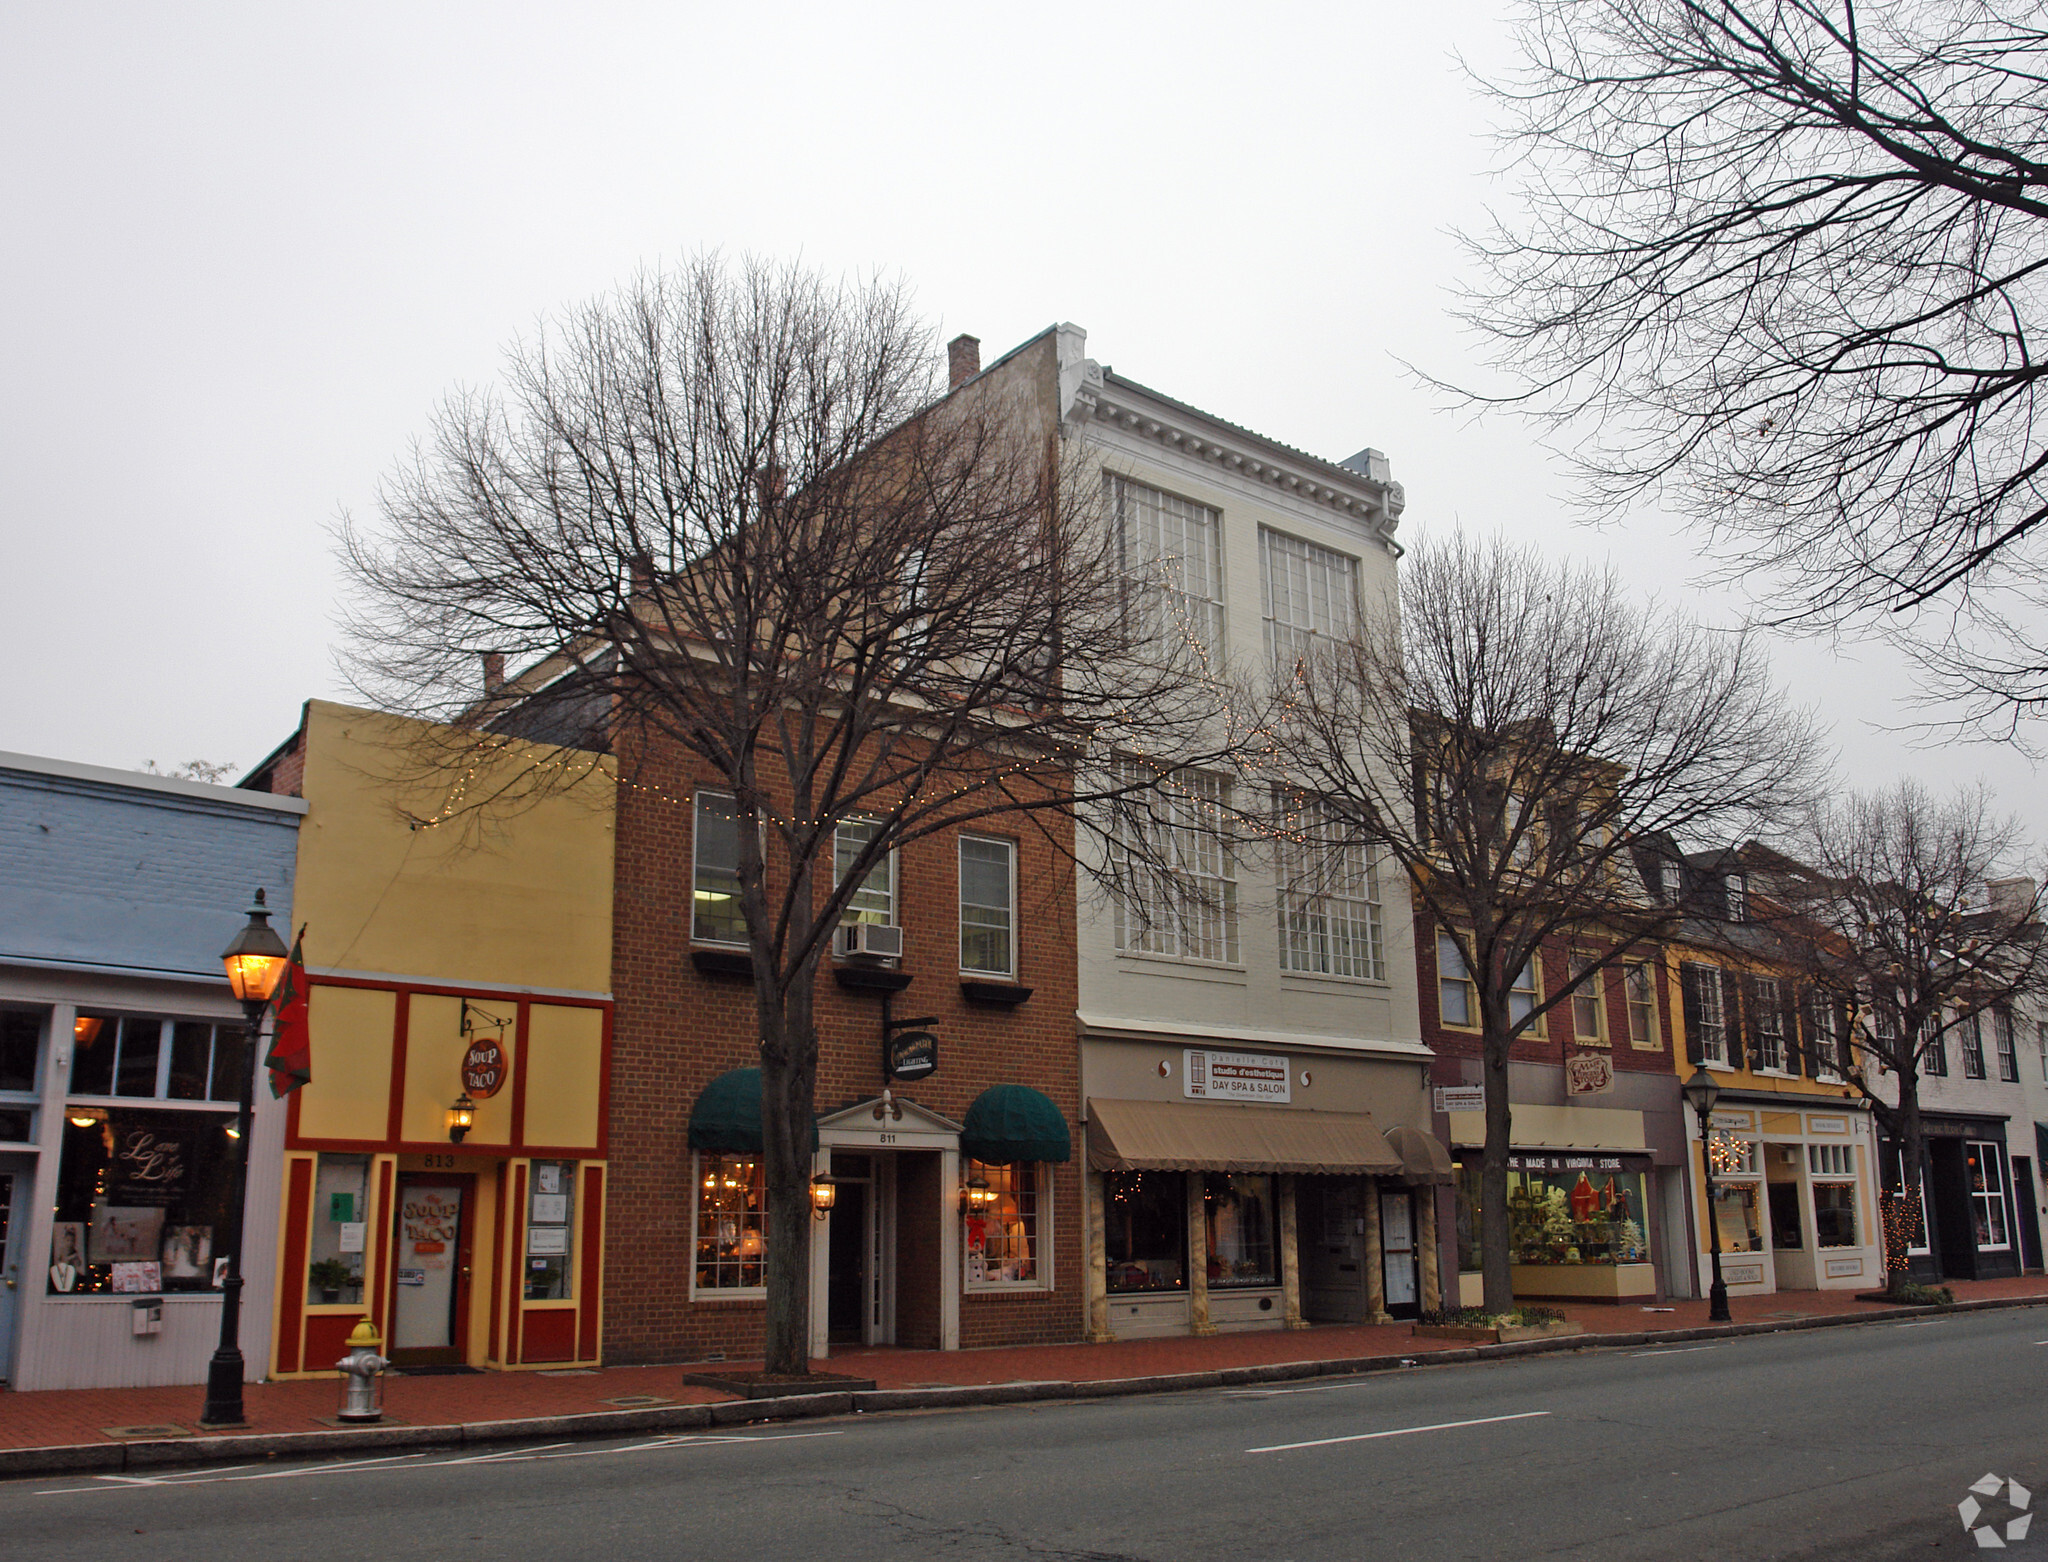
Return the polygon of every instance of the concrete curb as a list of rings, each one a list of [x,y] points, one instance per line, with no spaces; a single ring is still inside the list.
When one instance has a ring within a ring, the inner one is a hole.
[[[1390,1355],[1265,1364],[1116,1379],[1052,1380],[819,1394],[428,1426],[393,1426],[0,1449],[0,1476],[108,1474],[290,1458],[313,1459],[351,1454],[454,1449],[544,1438],[579,1439],[678,1432],[858,1414],[990,1407],[1033,1402],[1138,1396],[1399,1371],[1416,1368],[1572,1352],[1644,1347],[1887,1322],[1949,1314],[2048,1306],[2047,1296],[1966,1301],[1947,1307],[1887,1307],[1881,1311],[1618,1334],[1591,1334]]]

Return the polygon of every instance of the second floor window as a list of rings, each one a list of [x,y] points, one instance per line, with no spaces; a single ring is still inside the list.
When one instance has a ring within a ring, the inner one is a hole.
[[[1523,967],[1511,985],[1508,997],[1509,1020],[1511,1025],[1518,1024],[1531,1017],[1540,999],[1540,991],[1535,960],[1533,956]],[[1539,1017],[1530,1026],[1531,1034],[1542,1034],[1542,1022]]]
[[[2013,1019],[2009,1012],[2001,1010],[1993,1015],[1994,1037],[1998,1060],[2000,1080],[2008,1082],[2017,1082],[2019,1077]]]
[[[1284,794],[1276,798],[1280,892],[1280,953],[1283,970],[1377,980],[1386,979],[1376,853],[1365,841],[1349,840],[1325,804]]]
[[[1754,1020],[1759,1069],[1784,1072],[1788,1065],[1779,982],[1770,978],[1758,978],[1754,990],[1756,1011]]]
[[[959,860],[961,969],[966,972],[1007,977],[1015,975],[1013,894],[1015,846],[1010,841],[964,835],[959,837]]]
[[[1117,946],[1129,952],[1236,965],[1240,956],[1235,862],[1219,827],[1230,797],[1227,779],[1185,771],[1166,778],[1158,792],[1132,799],[1126,816],[1118,821],[1115,854],[1120,883],[1117,904]]]
[[[1945,1033],[1930,1026],[1932,1033],[1926,1040],[1921,1049],[1921,1072],[1928,1077],[1946,1077],[1949,1072]]]
[[[1456,939],[1450,933],[1439,933],[1437,941],[1437,957],[1439,988],[1439,1018],[1443,1025],[1476,1028],[1479,1024],[1476,994],[1463,954]]]
[[[888,852],[871,865],[840,916],[842,924],[896,925],[895,852]],[[835,883],[842,883],[853,873],[862,853],[873,843],[883,826],[876,820],[852,819],[840,821],[834,830]]]
[[[737,805],[729,794],[701,790],[695,797],[693,840],[693,938],[704,941],[738,943],[747,939],[740,899]]]
[[[1604,1010],[1603,980],[1601,974],[1588,974],[1592,961],[1591,956],[1574,956],[1572,962],[1572,973],[1575,984],[1572,1001],[1574,1034],[1580,1044],[1600,1046],[1607,1044]]]
[[[1173,657],[1191,648],[1205,658],[1219,654],[1223,643],[1223,588],[1219,510],[1116,476],[1109,477],[1110,495],[1122,566],[1132,582],[1133,629]]]
[[[1692,1032],[1692,1044],[1702,1062],[1726,1066],[1729,1061],[1721,971],[1712,965],[1688,963],[1681,967],[1688,1029]]]
[[[1283,676],[1312,651],[1319,639],[1343,638],[1352,634],[1357,618],[1356,561],[1348,556],[1264,527],[1260,531],[1263,611],[1267,652]]]
[[[1982,1081],[1986,1076],[1981,1025],[1981,1016],[1972,1014],[1961,1022],[1962,1051],[1965,1078]]]
[[[1646,962],[1631,962],[1625,967],[1624,986],[1629,1023],[1630,1040],[1632,1047],[1645,1050],[1656,1050],[1659,1045],[1653,966]]]

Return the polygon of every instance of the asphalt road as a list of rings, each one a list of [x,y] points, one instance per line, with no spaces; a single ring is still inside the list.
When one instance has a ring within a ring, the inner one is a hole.
[[[801,1423],[716,1435],[508,1448],[494,1453],[173,1472],[157,1478],[33,1478],[0,1484],[0,1554],[10,1561],[484,1559],[553,1562],[640,1559],[900,1559],[1336,1559],[1805,1557],[1865,1561],[1978,1553],[1955,1509],[1989,1471],[2048,1494],[2048,1314],[2033,1309],[1621,1352],[1432,1368],[1304,1385]],[[2004,1556],[2048,1558],[2048,1515]],[[2015,1516],[2002,1497],[1986,1503],[1986,1519],[2002,1524]]]

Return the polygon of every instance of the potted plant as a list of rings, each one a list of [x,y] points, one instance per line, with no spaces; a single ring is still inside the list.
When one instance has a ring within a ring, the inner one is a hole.
[[[310,1282],[318,1289],[323,1303],[336,1303],[342,1300],[342,1291],[357,1284],[357,1276],[349,1264],[337,1257],[312,1262],[308,1271]]]

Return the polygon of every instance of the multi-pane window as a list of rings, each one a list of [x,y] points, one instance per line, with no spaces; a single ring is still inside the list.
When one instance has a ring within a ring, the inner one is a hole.
[[[2042,1078],[2044,1083],[2048,1083],[2048,1021],[2039,1021],[2037,1025],[2037,1044],[2039,1052]]]
[[[1377,853],[1363,840],[1349,839],[1326,805],[1317,800],[1282,794],[1276,798],[1280,903],[1279,928],[1281,966],[1286,970],[1374,980],[1386,979]]]
[[[1921,1046],[1921,1071],[1929,1077],[1946,1077],[1949,1071],[1945,1032],[1930,1023],[1930,1033]]]
[[[1930,1252],[1931,1227],[1927,1217],[1925,1181],[1916,1174],[1912,1181],[1914,1192],[1910,1197],[1899,1191],[1906,1187],[1904,1151],[1893,1150],[1882,1163],[1888,1171],[1887,1193],[1906,1201],[1909,1213],[1916,1217],[1917,1223],[1909,1236],[1907,1252],[1922,1256]]]
[[[1971,1014],[1960,1023],[1961,1044],[1965,1078],[1982,1081],[1986,1076],[1980,1014]]]
[[[1815,1076],[1824,1080],[1838,1079],[1843,1065],[1841,1037],[1836,1006],[1830,995],[1820,989],[1811,989],[1807,995],[1808,1022]]]
[[[1437,958],[1439,989],[1439,1018],[1443,1025],[1477,1028],[1479,1022],[1476,991],[1458,941],[1450,933],[1439,933],[1437,940]]]
[[[1854,1175],[1854,1146],[1849,1144],[1810,1144],[1807,1148],[1810,1173],[1815,1176],[1849,1177]]]
[[[1723,1065],[1729,1062],[1721,970],[1711,965],[1687,963],[1680,969],[1687,1002],[1687,1022],[1693,1033],[1693,1044],[1703,1062]]]
[[[1977,1247],[1981,1249],[2009,1247],[2009,1240],[2000,1147],[1994,1142],[1966,1142],[1966,1170],[1972,1203]]]
[[[1816,1245],[1825,1249],[1857,1246],[1857,1209],[1854,1179],[1855,1151],[1851,1144],[1808,1144],[1807,1156],[1815,1215]]]
[[[740,901],[738,816],[734,799],[728,794],[700,790],[695,797],[693,840],[693,938],[713,942],[744,942],[747,936]]]
[[[1573,956],[1571,970],[1574,983],[1572,1006],[1574,1034],[1581,1045],[1602,1046],[1607,1044],[1601,975],[1589,971],[1593,960],[1588,956]]]
[[[721,1154],[705,1154],[698,1158],[695,1281],[697,1289],[735,1290],[761,1287],[765,1282],[765,1241],[767,1210],[763,1165],[756,1158]]]
[[[1108,478],[1122,566],[1133,582],[1134,629],[1172,655],[1191,647],[1206,659],[1221,651],[1223,632],[1223,591],[1219,510],[1116,476]]]
[[[1774,978],[1758,978],[1754,984],[1755,1004],[1754,1022],[1759,1069],[1782,1072],[1787,1070],[1788,1062],[1779,984]]]
[[[1348,556],[1264,527],[1260,529],[1262,585],[1266,648],[1276,667],[1284,673],[1312,654],[1318,641],[1347,637],[1353,632],[1357,616],[1356,560]]]
[[[959,837],[960,959],[962,971],[1007,977],[1015,976],[1014,917],[1015,844],[1006,840],[964,835]]]
[[[1657,1050],[1659,1046],[1654,975],[1651,965],[1646,962],[1631,962],[1624,967],[1624,991],[1629,1023],[1631,1047],[1644,1050]]]
[[[896,925],[895,853],[891,850],[872,863],[841,914],[841,924]],[[842,884],[854,872],[863,852],[870,848],[882,828],[880,821],[847,818],[836,825],[834,838],[835,884]]]
[[[0,1143],[29,1143],[35,1139],[35,1107],[43,1029],[48,1010],[0,1009]]]
[[[1535,960],[1533,956],[1521,969],[1511,985],[1508,996],[1508,1014],[1511,1025],[1519,1024],[1530,1017],[1540,1000],[1540,993]],[[1539,1019],[1531,1028],[1533,1034],[1542,1034],[1542,1025]]]
[[[965,1213],[965,1252],[968,1286],[979,1289],[1016,1285],[1043,1286],[1049,1277],[1042,1270],[1041,1192],[1040,1163],[997,1165],[968,1160],[967,1185],[974,1196]]]
[[[1195,772],[1179,772],[1164,778],[1156,792],[1135,795],[1120,823],[1115,855],[1122,882],[1117,902],[1117,946],[1130,952],[1228,964],[1240,961],[1235,861],[1219,827],[1230,797],[1226,779]]]
[[[1269,1286],[1279,1283],[1275,1178],[1266,1174],[1210,1171],[1204,1174],[1203,1197],[1210,1287]]]
[[[2019,1077],[2013,1018],[2008,1011],[1998,1010],[1993,1015],[1994,1038],[1998,1061],[2000,1080],[2008,1082],[2017,1082]]]
[[[81,1011],[75,1023],[70,1093],[75,1096],[153,1098],[171,1100],[236,1102],[248,1053],[242,1026],[131,1015],[121,1016]]]

